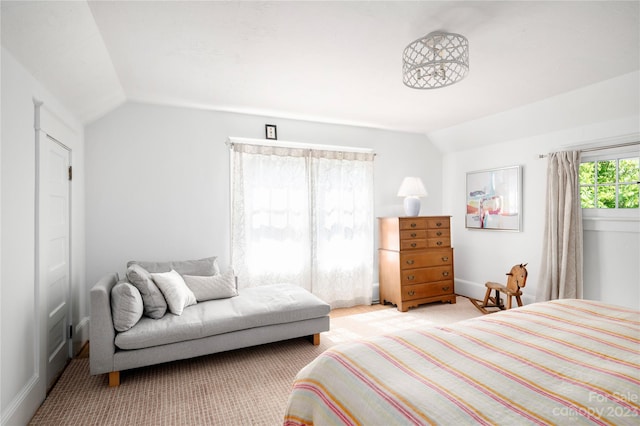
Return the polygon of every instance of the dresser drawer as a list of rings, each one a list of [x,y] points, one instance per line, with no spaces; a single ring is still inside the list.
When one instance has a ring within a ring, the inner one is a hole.
[[[437,249],[432,249],[428,251],[420,252],[404,252],[400,253],[400,269],[408,269],[447,265],[452,265],[453,261],[453,254],[452,249],[447,248],[439,250]]]
[[[400,231],[400,241],[415,239],[426,239],[428,236],[428,232],[425,230],[407,230],[403,231]],[[437,236],[433,236],[434,239]]]
[[[450,239],[447,237],[441,238],[443,237],[439,238],[429,238],[427,241],[427,247],[431,248],[446,247],[450,247]]]
[[[453,269],[451,265],[444,266],[440,266],[436,267],[402,270],[401,275],[401,284],[406,285],[424,283],[428,283],[438,281],[451,279],[453,276]]]
[[[427,238],[450,238],[450,229],[448,228],[443,228],[441,229],[430,229],[426,231]]]
[[[453,293],[453,281],[441,281],[434,283],[402,286],[402,292],[401,297],[403,301],[431,297]]]
[[[450,221],[448,217],[438,217],[434,218],[431,218],[425,219],[427,223],[427,228],[430,229],[436,229],[447,228],[447,230],[450,226]]]
[[[412,240],[401,240],[400,245],[401,250],[422,249],[427,248],[428,244],[427,240],[425,239],[414,239]]]
[[[427,224],[428,220],[425,218],[400,218],[399,225],[399,230],[427,229]]]

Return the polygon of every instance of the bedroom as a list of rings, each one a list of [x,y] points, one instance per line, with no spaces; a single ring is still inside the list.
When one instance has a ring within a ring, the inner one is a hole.
[[[300,113],[293,99],[287,116],[260,105],[249,105],[243,111],[199,108],[197,98],[190,103],[151,98],[137,88],[123,85],[145,76],[118,81],[119,74],[128,64],[107,62],[93,51],[86,54],[101,67],[114,70],[96,84],[94,79],[48,81],[41,64],[49,64],[54,53],[75,65],[65,72],[83,68],[82,57],[74,59],[67,49],[35,48],[24,33],[13,27],[14,40],[7,36],[7,2],[2,2],[2,239],[2,420],[25,418],[38,402],[30,400],[38,363],[21,363],[25,357],[35,357],[38,338],[34,269],[35,173],[33,139],[33,96],[45,102],[74,129],[78,139],[73,143],[74,187],[72,275],[74,342],[79,347],[88,337],[87,291],[101,274],[120,268],[129,258],[193,258],[217,253],[223,263],[229,261],[228,152],[225,142],[229,136],[263,138],[265,123],[277,124],[278,139],[371,148],[375,150],[375,216],[401,215],[403,202],[395,194],[404,175],[420,175],[430,194],[423,202],[422,214],[451,214],[456,255],[456,291],[480,298],[484,281],[503,277],[505,265],[528,261],[532,278],[524,302],[532,303],[541,258],[543,223],[541,202],[544,198],[546,162],[537,156],[570,146],[638,140],[640,111],[638,49],[638,2],[624,2],[606,22],[611,32],[596,32],[592,42],[617,61],[604,75],[574,72],[576,81],[542,98],[534,97],[513,106],[431,131],[396,131],[392,125],[353,126],[354,117],[338,120],[331,114]],[[637,308],[639,301],[638,220],[634,221],[586,222],[585,244],[593,243],[585,273],[585,296]],[[517,233],[484,233],[465,230],[461,219],[465,172],[518,164],[524,165],[524,231]],[[440,5],[438,24],[468,36],[472,53],[469,79],[438,92],[440,105],[431,108],[456,117],[466,105],[464,83],[472,84],[482,62],[473,46],[488,28],[476,29],[464,21],[478,22],[465,14],[456,15],[456,5]],[[402,92],[399,67],[401,49],[412,40],[433,29],[425,18],[404,27],[387,59],[394,85]],[[96,21],[78,38],[62,32],[52,42],[71,40],[87,42],[117,43],[115,29],[101,35]],[[51,26],[64,29],[67,14],[79,13],[81,17],[112,22],[92,4],[78,10],[66,4],[65,13],[53,13]],[[563,73],[581,61],[594,60],[594,70],[600,63],[584,53],[571,63],[567,53],[555,51],[559,58],[554,72]],[[535,47],[534,37],[521,40],[500,39],[502,51],[529,51]],[[154,151],[154,160],[134,168],[124,160],[130,153]],[[158,180],[157,186],[131,193],[131,183],[153,175]],[[575,33],[581,36],[604,25],[591,16]],[[512,88],[494,82],[486,96],[505,97]],[[195,166],[172,175],[167,171],[176,160]],[[621,31],[626,48],[604,48],[614,44],[616,31]],[[135,204],[142,195],[153,198],[145,207]],[[261,80],[250,87],[257,92],[270,84]],[[463,97],[451,105],[447,99],[455,93]],[[544,26],[532,23],[528,31],[545,30]],[[271,49],[276,64],[284,53]],[[429,94],[416,91],[404,95],[413,98]],[[325,83],[343,91],[338,80]],[[360,25],[372,25],[365,12]],[[46,15],[38,24],[48,29]],[[164,188],[180,188],[168,196]],[[267,93],[275,99],[285,91]],[[507,61],[505,66],[514,67],[518,61]],[[83,43],[70,45],[82,51]],[[190,51],[199,54],[197,43]],[[204,201],[200,194],[212,194]],[[516,38],[518,31],[505,35]],[[351,105],[341,98],[339,104]]]

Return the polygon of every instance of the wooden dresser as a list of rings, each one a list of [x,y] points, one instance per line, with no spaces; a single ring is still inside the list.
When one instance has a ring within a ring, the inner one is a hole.
[[[379,226],[379,277],[380,299],[382,304],[389,302],[396,305],[399,311],[406,312],[409,307],[416,307],[421,304],[439,301],[455,303],[453,252],[450,241],[450,216],[420,216],[418,217],[390,217],[378,218]]]

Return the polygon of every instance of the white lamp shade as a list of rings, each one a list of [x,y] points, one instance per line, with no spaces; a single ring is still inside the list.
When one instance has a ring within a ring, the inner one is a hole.
[[[407,196],[416,197],[425,197],[428,195],[427,191],[422,182],[420,178],[416,177],[405,177],[402,182],[397,194],[397,196],[402,197],[409,197]]]

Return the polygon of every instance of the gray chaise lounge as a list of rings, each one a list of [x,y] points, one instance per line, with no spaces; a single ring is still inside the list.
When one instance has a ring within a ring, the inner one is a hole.
[[[205,301],[185,308],[181,316],[168,313],[158,320],[144,317],[132,328],[124,332],[117,332],[114,328],[111,306],[111,290],[118,281],[118,275],[114,273],[104,277],[91,289],[90,296],[91,313],[90,344],[90,371],[92,375],[109,373],[109,386],[118,386],[120,382],[120,371],[145,366],[305,336],[311,336],[315,345],[319,344],[319,333],[329,330],[329,305],[303,289],[289,284],[270,285],[239,290],[239,295],[231,298]]]

